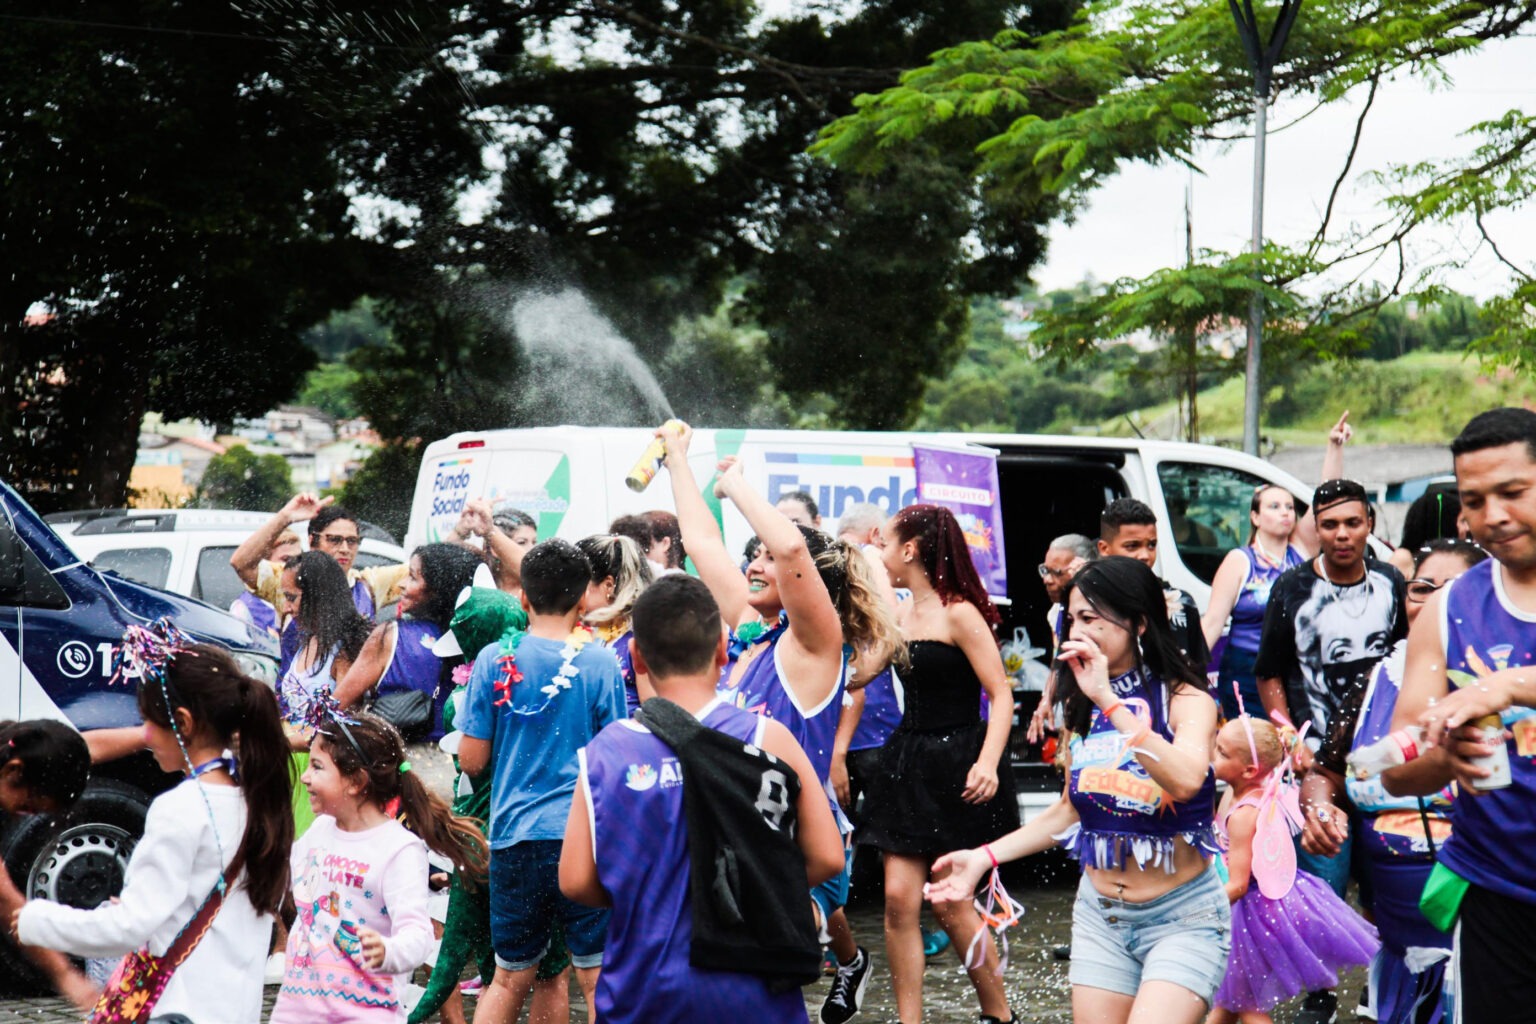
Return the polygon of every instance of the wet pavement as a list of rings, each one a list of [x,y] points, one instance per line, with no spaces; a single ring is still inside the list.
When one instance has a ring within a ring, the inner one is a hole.
[[[1049,1024],[1071,1024],[1070,995],[1066,963],[1053,960],[1052,948],[1069,942],[1071,904],[1077,879],[1067,870],[1047,862],[1045,874],[1010,879],[1010,891],[1026,908],[1025,920],[1009,932],[1009,958],[1005,981],[1011,1005],[1019,1020]],[[849,917],[857,940],[869,950],[874,966],[862,1011],[853,1019],[860,1024],[883,1024],[896,1018],[883,947],[883,931],[878,893],[857,901]],[[959,966],[958,956],[951,950],[929,960],[924,993],[925,1021],[946,1024],[976,1021],[978,1013],[972,988]],[[0,1024],[76,1024],[81,1018],[58,999],[0,999]],[[1340,1021],[1352,1020],[1364,972],[1358,970],[1347,977],[1341,1000]],[[824,981],[806,989],[807,1005],[813,1023],[830,982]],[[1278,1009],[1273,1018],[1281,1024],[1291,1021],[1297,1002],[1293,1002]],[[587,1019],[573,988],[573,1022]],[[212,1016],[195,1024],[224,1024]],[[268,1008],[277,988],[268,987]]]

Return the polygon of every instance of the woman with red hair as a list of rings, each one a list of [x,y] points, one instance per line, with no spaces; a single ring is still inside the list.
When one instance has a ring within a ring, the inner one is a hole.
[[[912,593],[898,608],[898,622],[908,646],[910,666],[900,674],[905,694],[904,719],[883,748],[881,770],[871,779],[866,795],[866,839],[885,853],[885,932],[898,1013],[903,1024],[921,1021],[924,960],[920,922],[924,886],[935,858],[958,844],[978,845],[1019,825],[1012,777],[1003,764],[1014,704],[994,633],[1000,619],[972,563],[961,527],[948,509],[928,504],[903,508],[881,528],[882,559],[894,586]],[[985,955],[967,964],[985,1023],[1013,1020],[999,972],[994,944],[983,940]],[[934,904],[935,915],[964,959],[982,923],[970,903]],[[982,694],[986,695],[991,714],[982,718]]]

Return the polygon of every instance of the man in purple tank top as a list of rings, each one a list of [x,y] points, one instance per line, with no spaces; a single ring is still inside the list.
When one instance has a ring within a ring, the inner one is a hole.
[[[688,960],[693,931],[689,851],[682,786],[711,785],[710,777],[684,777],[673,750],[635,721],[627,719],[607,725],[580,754],[580,776],[560,857],[560,887],[570,900],[613,908],[595,998],[597,1017],[607,1023],[668,1024],[729,1018],[736,1024],[808,1021],[801,989],[771,990],[767,979],[757,974],[694,967]],[[799,779],[797,844],[806,857],[806,888],[829,879],[843,869],[843,845],[811,761],[781,723],[729,705],[717,695],[716,684],[727,659],[727,642],[718,608],[707,587],[692,577],[674,574],[656,582],[637,600],[632,617],[636,671],[648,674],[658,695],[679,705],[708,726],[778,757],[795,771]],[[789,912],[811,914],[803,889],[784,894]],[[766,818],[773,810],[758,803]]]
[[[1425,890],[1459,906],[1455,922],[1453,963],[1457,1020],[1490,1024],[1530,1020],[1536,1001],[1536,948],[1528,939],[1530,922],[1536,918],[1536,604],[1536,412],[1503,407],[1476,416],[1451,444],[1463,512],[1475,540],[1493,556],[1430,597],[1410,634],[1404,680],[1393,727],[1422,726],[1425,754],[1385,775],[1386,787],[1396,795],[1427,795],[1455,779],[1462,795],[1451,811],[1453,831]],[[1507,755],[1508,773],[1496,780],[1489,762],[1496,753]]]

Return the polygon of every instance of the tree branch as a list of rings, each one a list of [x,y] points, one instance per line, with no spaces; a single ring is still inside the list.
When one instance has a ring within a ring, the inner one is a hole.
[[[1325,240],[1326,233],[1331,221],[1331,216],[1340,191],[1353,165],[1363,133],[1363,127],[1377,94],[1379,83],[1379,77],[1373,73],[1365,103],[1357,119],[1350,147],[1344,164],[1330,191],[1322,220],[1314,237],[1307,250],[1308,256],[1314,256]]]

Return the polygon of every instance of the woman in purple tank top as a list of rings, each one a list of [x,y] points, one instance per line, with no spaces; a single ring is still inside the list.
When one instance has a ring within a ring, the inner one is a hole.
[[[1189,1024],[1202,1020],[1226,969],[1230,938],[1230,904],[1212,861],[1215,784],[1210,761],[1217,711],[1198,668],[1184,656],[1168,626],[1162,586],[1145,564],[1115,555],[1088,565],[1073,579],[1065,596],[1070,634],[1061,644],[1056,680],[1073,738],[1068,784],[1060,800],[1021,828],[981,846],[949,854],[935,862],[929,897],[937,906],[969,902],[982,875],[994,865],[1063,845],[1082,862],[1083,874],[1073,912],[1071,980],[1074,1020],[1121,1024],[1133,1019]]]
[[[1240,686],[1245,707],[1261,708],[1254,668],[1264,614],[1272,584],[1285,571],[1315,555],[1319,549],[1314,519],[1304,514],[1298,515],[1298,499],[1279,485],[1263,484],[1254,490],[1250,505],[1251,537],[1246,545],[1228,552],[1214,576],[1202,627],[1208,650],[1215,651],[1225,628],[1231,623],[1219,667],[1217,694],[1225,718],[1230,720],[1239,714],[1233,684]],[[1320,479],[1339,479],[1343,470],[1343,448],[1352,435],[1346,410],[1330,431]]]

